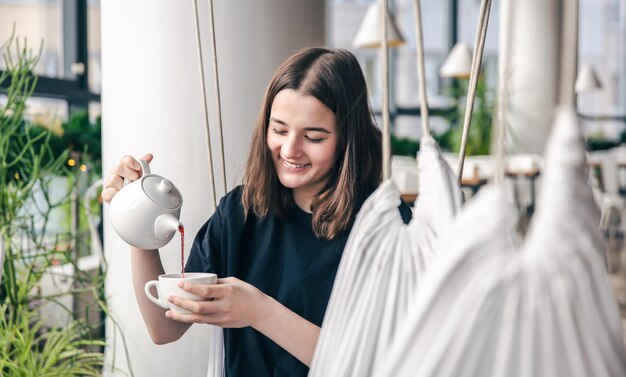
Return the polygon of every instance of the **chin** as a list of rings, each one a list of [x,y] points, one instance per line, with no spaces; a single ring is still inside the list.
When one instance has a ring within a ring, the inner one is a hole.
[[[296,189],[303,186],[304,184],[301,182],[294,182],[291,180],[285,180],[279,179],[279,180],[284,187],[290,189]]]

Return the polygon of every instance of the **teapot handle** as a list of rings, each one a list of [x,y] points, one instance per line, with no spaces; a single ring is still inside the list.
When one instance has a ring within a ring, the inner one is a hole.
[[[140,163],[142,171],[142,173],[140,177],[150,174],[151,174],[150,168],[148,163],[145,160],[141,159],[134,159]],[[124,180],[124,186],[132,182],[130,179],[126,178]]]

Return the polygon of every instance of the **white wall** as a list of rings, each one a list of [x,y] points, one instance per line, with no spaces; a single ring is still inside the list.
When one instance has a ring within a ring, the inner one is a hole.
[[[208,188],[208,170],[201,111],[201,102],[191,1],[136,1],[102,1],[102,43],[103,171],[109,172],[123,154],[139,156],[146,152],[154,153],[153,172],[170,178],[182,192],[185,200],[181,217],[187,229],[187,252],[195,233],[211,213],[210,192]],[[240,182],[252,129],[265,87],[274,70],[283,59],[299,48],[324,43],[325,0],[265,0],[261,1],[229,0],[215,2],[218,52],[220,69],[228,187],[232,188]],[[152,345],[140,316],[132,290],[128,249],[111,228],[105,211],[105,252],[109,265],[106,288],[109,304],[125,338],[135,376],[201,376],[206,374],[206,328],[197,325],[175,344],[160,346]],[[128,370],[120,332],[108,321],[107,336],[110,346],[107,350],[107,362],[115,361],[116,371],[107,370],[106,375],[124,375]],[[207,11],[205,1],[199,1],[208,85],[210,111],[214,116]],[[172,272],[179,269],[178,241],[176,239],[160,251],[167,271]],[[210,120],[215,127],[215,116]]]

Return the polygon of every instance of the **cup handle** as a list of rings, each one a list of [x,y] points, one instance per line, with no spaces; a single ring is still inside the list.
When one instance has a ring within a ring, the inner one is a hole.
[[[142,170],[142,172],[141,177],[142,177],[151,173],[149,165],[146,160],[140,159],[134,159],[140,163]],[[131,180],[125,177],[123,185],[125,186],[130,183],[131,183]]]
[[[162,296],[159,288],[158,281],[154,280],[147,282],[144,287],[145,294],[147,295],[147,298],[155,304],[165,309],[169,309],[168,305],[162,302],[161,299]],[[158,298],[153,296],[150,290],[150,289],[150,288],[154,286],[156,288],[157,292]]]

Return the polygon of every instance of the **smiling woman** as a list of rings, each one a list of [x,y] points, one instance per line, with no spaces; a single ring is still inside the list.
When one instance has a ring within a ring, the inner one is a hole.
[[[131,256],[136,296],[151,337],[158,344],[175,341],[183,335],[192,323],[204,323],[224,327],[225,374],[229,376],[306,376],[315,348],[339,263],[357,212],[365,200],[380,183],[382,166],[381,134],[374,122],[367,99],[365,81],[355,56],[344,50],[312,48],[297,52],[277,70],[269,85],[254,133],[243,184],[224,196],[215,212],[199,231],[191,249],[185,272],[213,272],[222,278],[213,286],[184,283],[181,288],[212,301],[191,301],[172,295],[170,302],[191,312],[187,314],[165,311],[145,298],[144,284],[164,272],[158,254],[151,250],[132,249]],[[129,159],[122,161],[106,182],[103,197],[108,201],[121,186],[123,177],[138,178],[141,169]],[[403,207],[406,221],[409,207]]]
[[[294,55],[277,70],[269,85],[252,143],[244,179],[243,194],[243,204],[246,214],[251,212],[262,218],[272,210],[282,217],[286,214],[295,199],[299,207],[312,213],[312,227],[316,236],[329,240],[349,229],[354,214],[362,202],[380,183],[382,171],[382,159],[381,134],[373,119],[368,101],[366,83],[359,65],[354,56],[348,51],[313,48]],[[289,164],[296,164],[311,163],[310,169],[304,168],[299,177],[293,169],[289,172]],[[305,179],[310,185],[307,190],[291,190],[290,184],[303,183]],[[286,137],[274,145],[274,136]],[[312,154],[306,155],[305,150]]]

